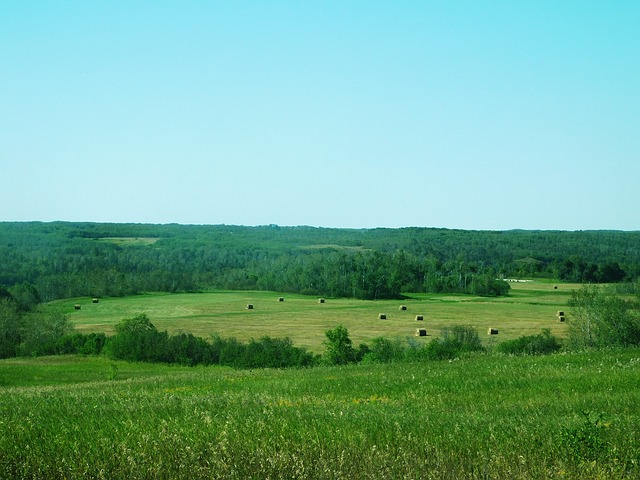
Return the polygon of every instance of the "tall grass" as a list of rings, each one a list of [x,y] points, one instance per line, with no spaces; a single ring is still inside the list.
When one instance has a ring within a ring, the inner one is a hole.
[[[78,368],[75,357],[46,368],[48,379],[60,378],[58,385],[8,386],[22,369],[33,376],[35,366],[24,360],[0,361],[0,377],[7,379],[0,391],[0,478],[373,478],[637,478],[640,474],[640,356],[637,350],[615,350],[536,357],[471,357],[459,361],[329,367],[308,369],[237,371],[219,367],[171,368],[94,359]],[[86,372],[86,377],[63,377],[72,366]]]

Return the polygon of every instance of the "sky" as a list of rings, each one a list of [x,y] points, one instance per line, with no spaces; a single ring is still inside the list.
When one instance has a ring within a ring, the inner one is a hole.
[[[251,225],[268,224],[350,228],[419,226],[481,230],[537,229],[546,230],[640,229],[640,4],[637,0],[337,1],[47,1],[0,1],[0,221],[66,221]]]

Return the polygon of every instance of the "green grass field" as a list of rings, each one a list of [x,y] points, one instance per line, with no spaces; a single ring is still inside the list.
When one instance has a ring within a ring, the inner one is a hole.
[[[426,341],[440,334],[442,329],[455,324],[470,325],[477,329],[486,343],[539,333],[544,327],[561,337],[565,336],[566,324],[559,322],[556,315],[558,310],[568,310],[567,304],[571,291],[580,285],[560,284],[556,288],[548,282],[513,283],[509,297],[499,298],[477,297],[465,295],[414,294],[403,300],[388,300],[370,301],[347,299],[328,299],[321,305],[316,297],[268,292],[225,291],[221,292],[142,295],[122,298],[103,298],[95,305],[90,297],[53,302],[50,307],[64,310],[78,330],[85,333],[102,332],[112,335],[114,325],[121,320],[145,312],[160,331],[192,333],[207,338],[213,333],[242,340],[257,339],[263,336],[290,337],[295,345],[305,347],[316,353],[323,352],[324,331],[344,324],[356,345],[380,336],[391,338],[414,337],[416,328],[426,328],[429,336],[420,340]],[[486,335],[489,328],[498,328],[498,338]],[[387,320],[378,320],[379,313],[387,314]],[[415,321],[416,315],[424,315],[424,321]],[[246,304],[254,304],[254,310],[246,310]],[[81,310],[74,310],[75,304],[81,304]],[[399,308],[403,304],[408,308],[402,312]],[[282,295],[284,302],[277,301]]]
[[[452,361],[278,370],[238,371],[223,367],[178,367],[110,361],[103,357],[54,357],[0,360],[0,478],[167,479],[242,479],[251,478],[314,479],[379,479],[398,478],[443,479],[487,478],[522,479],[623,479],[640,477],[640,357],[637,350],[615,350],[534,357],[481,356]]]

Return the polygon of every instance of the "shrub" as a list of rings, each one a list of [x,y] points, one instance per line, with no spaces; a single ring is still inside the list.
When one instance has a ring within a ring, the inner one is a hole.
[[[484,351],[479,335],[476,330],[469,326],[455,325],[442,331],[440,339],[436,339],[430,342],[425,348],[426,358],[434,360],[451,359],[458,357],[462,354],[474,352]]]
[[[59,312],[55,312],[47,313],[41,310],[37,310],[33,312],[24,313],[22,317],[20,334],[21,340],[17,354],[23,356],[32,356],[51,355],[56,353],[56,343],[67,334],[72,331],[72,326],[67,317]]]
[[[356,352],[348,335],[348,330],[343,326],[337,326],[336,328],[325,332],[326,340],[322,343],[326,348],[325,357],[329,364],[337,365],[341,365],[357,361],[356,360]]]
[[[131,318],[125,319],[116,325],[116,335],[110,338],[107,344],[107,351],[112,358],[131,361],[158,362],[167,362],[171,360],[170,351],[167,332],[159,332],[144,313]]]
[[[473,327],[461,325],[455,325],[451,327],[444,329],[441,334],[443,341],[457,346],[461,351],[470,352],[483,350],[482,344],[478,332]]]
[[[405,356],[406,349],[399,340],[394,341],[381,337],[377,337],[372,340],[371,345],[368,352],[364,355],[363,360],[367,363],[388,363],[402,360]]]
[[[220,345],[219,364],[222,365],[237,367],[241,367],[246,364],[243,361],[245,350],[245,348],[243,344],[235,338],[223,339]]]
[[[496,347],[496,351],[507,354],[516,355],[538,355],[556,353],[562,346],[560,342],[556,337],[552,335],[549,329],[543,329],[541,334],[526,336],[522,336],[516,339],[499,343]]]
[[[168,351],[169,349],[168,359],[170,363],[176,363],[193,366],[198,364],[207,365],[213,364],[218,362],[219,357],[214,354],[213,346],[201,337],[197,337],[192,334],[181,333],[168,338]]]
[[[22,311],[17,303],[4,295],[0,300],[0,358],[5,358],[17,356],[35,356],[65,354],[97,354],[101,352],[107,337],[103,334],[89,334],[71,333],[73,328],[67,317],[62,313],[43,310],[37,307],[29,311]]]
[[[240,367],[249,368],[279,368],[297,366],[308,366],[314,363],[314,356],[303,348],[295,347],[290,338],[273,338],[266,336],[257,341],[252,339],[246,346]]]
[[[134,361],[177,363],[185,365],[208,365],[217,364],[239,368],[276,368],[314,365],[317,358],[303,348],[295,347],[289,338],[281,339],[266,337],[245,344],[234,338],[223,339],[218,335],[213,335],[211,341],[185,333],[170,336],[166,332],[159,332],[146,316],[144,314],[122,321],[116,327],[116,335],[108,340],[107,351],[112,358]]]
[[[60,355],[69,354],[92,355],[99,355],[106,344],[107,338],[104,333],[92,333],[88,334],[76,333],[68,334],[60,338],[54,345],[54,353]]]
[[[580,290],[572,292],[569,304],[573,309],[573,314],[569,323],[569,343],[572,348],[640,345],[640,309],[637,302],[629,301],[614,295],[608,295],[601,289],[595,286],[585,286]]]

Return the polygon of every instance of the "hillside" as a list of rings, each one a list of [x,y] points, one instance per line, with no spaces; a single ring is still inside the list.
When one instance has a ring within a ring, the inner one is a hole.
[[[236,370],[220,367],[184,367],[111,361],[101,357],[57,357],[0,360],[0,464],[0,478],[229,478],[350,479],[398,478],[611,479],[638,478],[640,430],[637,409],[640,399],[637,350],[613,350],[534,357],[477,357],[453,361],[279,370],[274,369]]]

